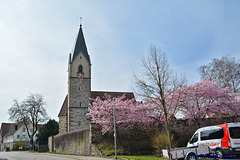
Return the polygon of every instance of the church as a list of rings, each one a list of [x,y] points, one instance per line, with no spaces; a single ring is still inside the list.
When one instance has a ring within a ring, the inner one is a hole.
[[[105,93],[113,95],[116,97],[122,96],[124,93],[127,99],[135,98],[133,92],[119,92],[97,91],[91,91],[91,62],[90,57],[88,53],[82,29],[82,25],[80,25],[79,31],[76,38],[72,51],[69,55],[68,66],[68,93],[65,98],[59,113],[58,115],[59,119],[59,133],[68,132],[81,129],[89,128],[90,124],[90,118],[86,116],[90,102],[90,98],[102,97]]]

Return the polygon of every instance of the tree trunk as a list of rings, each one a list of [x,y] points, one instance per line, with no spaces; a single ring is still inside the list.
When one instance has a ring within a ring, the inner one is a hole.
[[[168,136],[170,149],[172,149],[172,145],[171,134],[169,129],[169,125],[167,121],[165,121],[166,129]]]
[[[30,140],[31,150],[34,150],[34,147],[33,138],[32,136]]]
[[[165,125],[168,136],[169,142],[169,146],[171,150],[172,148],[172,144],[171,135],[168,122],[167,116],[167,112],[165,107],[164,106],[164,111]]]

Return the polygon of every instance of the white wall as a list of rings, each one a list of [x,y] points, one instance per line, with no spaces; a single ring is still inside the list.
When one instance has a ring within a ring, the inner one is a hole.
[[[26,129],[25,125],[21,125],[13,135],[7,135],[9,136],[5,135],[3,138],[3,143],[17,142],[20,141],[30,141],[30,139],[27,133],[27,129]],[[32,126],[28,126],[28,127],[30,130],[30,136],[32,132],[31,133],[32,129]],[[36,134],[38,134],[38,130],[37,132],[34,136],[34,141],[36,141]]]

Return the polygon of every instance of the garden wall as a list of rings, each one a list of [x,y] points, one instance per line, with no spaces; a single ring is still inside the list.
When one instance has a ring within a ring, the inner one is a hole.
[[[53,143],[53,148],[55,149],[50,149],[50,150],[61,153],[75,154],[78,155],[102,155],[102,153],[96,148],[94,144],[92,144],[92,140],[95,135],[96,132],[92,131],[91,126],[89,130],[89,128],[77,130],[69,132],[62,133],[55,136],[54,136],[52,141]],[[91,133],[93,132],[94,134]]]

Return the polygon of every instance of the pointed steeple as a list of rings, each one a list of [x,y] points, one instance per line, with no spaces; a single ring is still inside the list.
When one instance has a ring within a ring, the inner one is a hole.
[[[90,64],[91,64],[89,55],[88,54],[88,53],[85,41],[83,34],[82,27],[82,25],[80,25],[79,31],[74,45],[71,55],[71,62],[70,62],[71,64],[78,55],[79,53],[80,55],[80,52],[83,54],[89,63]]]

